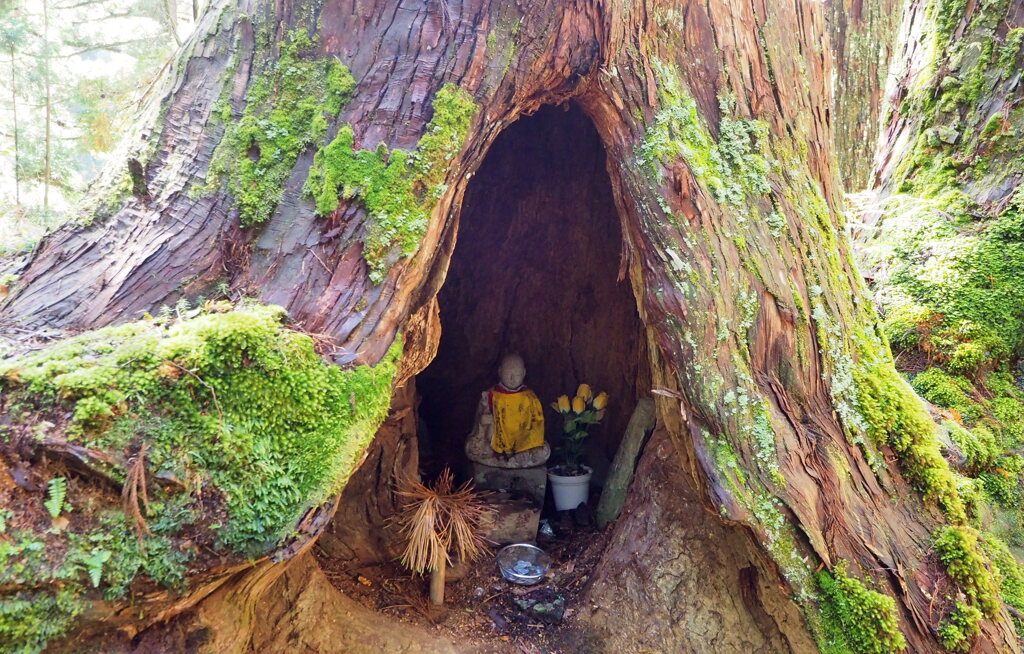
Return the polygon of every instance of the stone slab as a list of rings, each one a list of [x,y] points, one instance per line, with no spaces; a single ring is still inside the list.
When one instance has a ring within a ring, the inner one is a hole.
[[[533,499],[539,507],[543,505],[546,491],[547,473],[545,466],[538,466],[527,468],[512,469],[498,468],[474,462],[472,468],[474,482],[477,488],[502,492],[507,491],[524,493]]]

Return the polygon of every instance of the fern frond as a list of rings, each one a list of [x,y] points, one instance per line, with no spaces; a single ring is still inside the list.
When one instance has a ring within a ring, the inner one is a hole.
[[[103,566],[111,557],[110,551],[99,549],[101,550],[94,550],[89,557],[83,557],[82,561],[85,565],[91,582],[94,588],[99,586],[102,576]]]
[[[48,485],[49,486],[47,499],[45,500],[44,505],[52,517],[57,518],[63,510],[67,491],[67,480],[63,477],[58,477],[51,480]]]

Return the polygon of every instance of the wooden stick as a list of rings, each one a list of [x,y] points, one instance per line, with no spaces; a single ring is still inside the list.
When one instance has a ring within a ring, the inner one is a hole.
[[[656,419],[655,405],[651,398],[645,397],[639,401],[630,419],[614,460],[611,466],[597,507],[596,516],[598,526],[602,528],[619,516],[625,500],[626,492],[632,478],[641,447],[648,432],[653,429]]]
[[[430,583],[430,600],[435,605],[443,605],[444,601],[445,587],[446,563],[443,559],[439,567],[431,572]]]

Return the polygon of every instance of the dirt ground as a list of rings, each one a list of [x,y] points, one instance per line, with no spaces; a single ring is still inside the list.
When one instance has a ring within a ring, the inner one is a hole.
[[[502,578],[494,557],[500,547],[471,564],[454,567],[446,585],[445,606],[436,608],[428,602],[428,578],[412,575],[397,562],[351,568],[317,550],[316,557],[326,576],[337,589],[363,606],[403,622],[428,628],[478,654],[584,654],[601,652],[596,645],[586,645],[586,636],[571,626],[582,593],[607,542],[607,534],[588,528],[578,529],[567,519],[555,526],[556,537],[539,536],[538,545],[552,557],[553,565],[543,580],[532,586],[515,585]],[[540,601],[549,603],[560,597],[565,600],[565,611],[561,621],[545,621],[521,608],[516,602]]]

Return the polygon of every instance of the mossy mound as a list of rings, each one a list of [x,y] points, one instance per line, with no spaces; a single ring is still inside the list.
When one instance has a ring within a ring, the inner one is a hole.
[[[906,650],[906,642],[900,630],[894,598],[870,589],[861,581],[848,573],[846,560],[839,562],[831,572],[823,570],[816,575],[816,580],[821,593],[822,614],[824,630],[823,654],[889,654]]]
[[[0,447],[11,466],[3,473],[16,483],[0,484],[8,509],[0,514],[7,537],[0,544],[0,637],[22,651],[37,651],[84,607],[91,587],[111,601],[143,585],[183,588],[190,572],[268,554],[291,535],[304,514],[337,494],[386,414],[400,346],[396,344],[381,364],[346,370],[323,362],[310,336],[285,327],[283,308],[258,305],[234,307],[222,302],[185,319],[150,319],[89,332],[0,364],[2,404],[10,422],[0,430]]]

